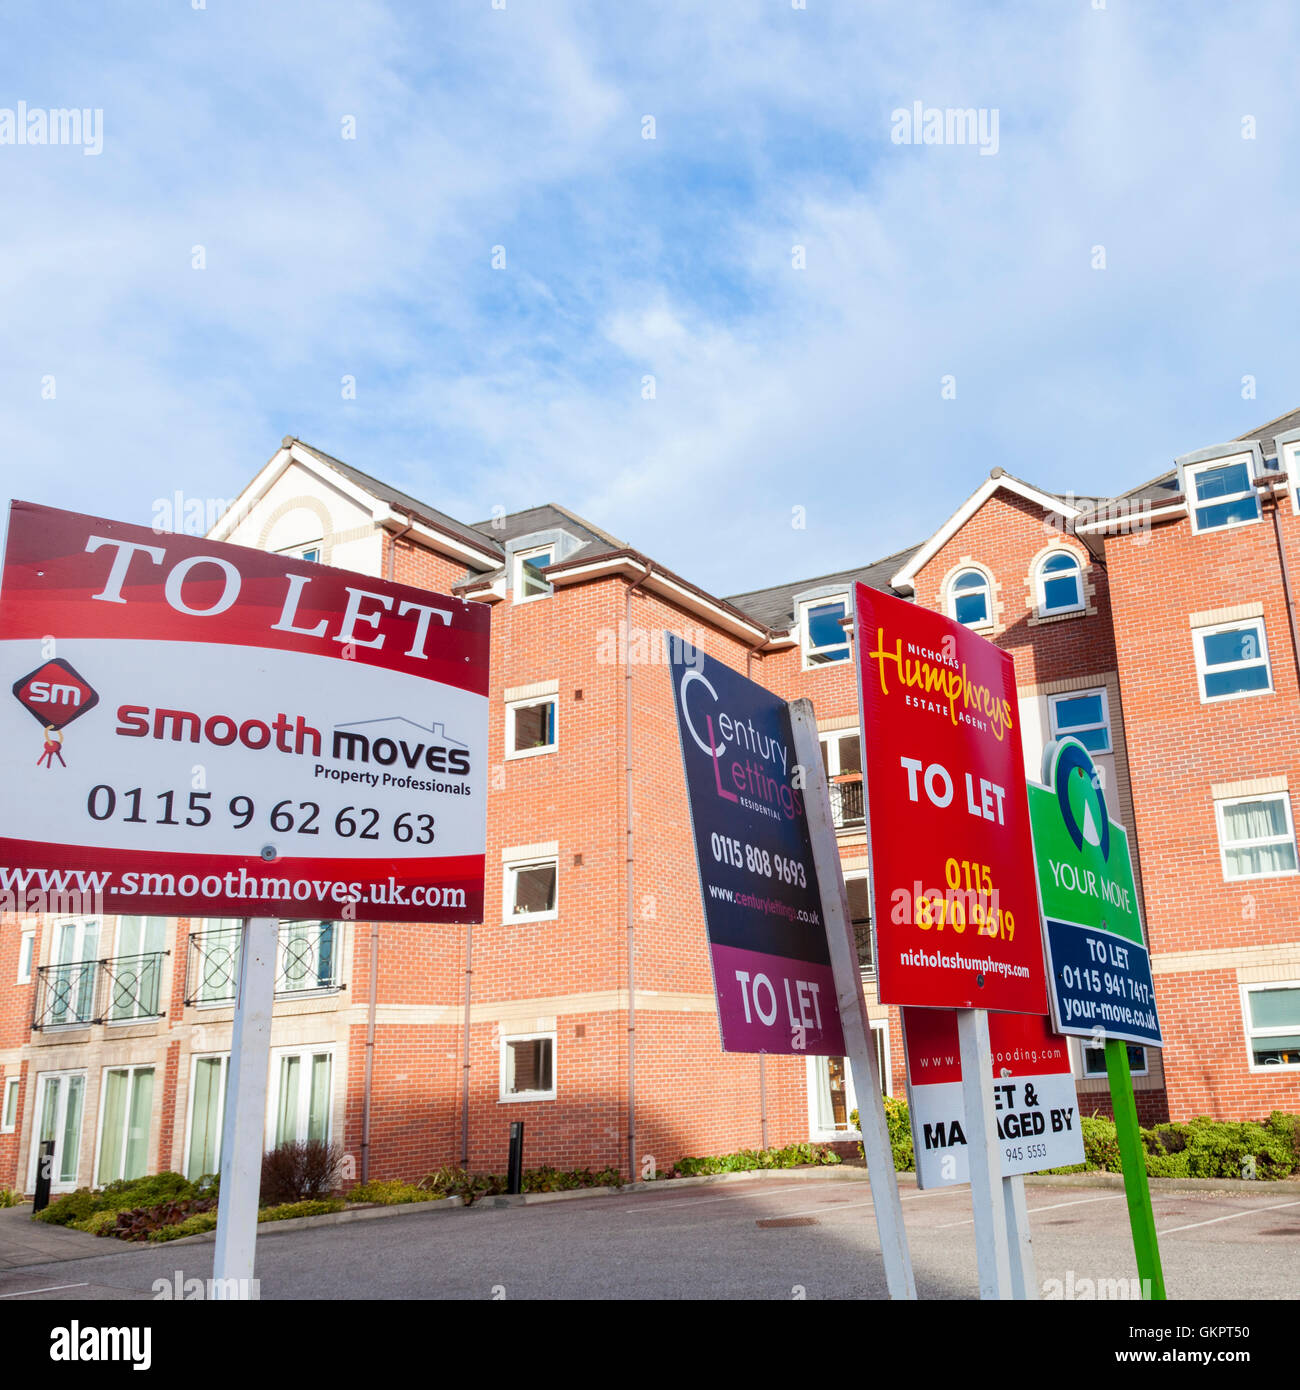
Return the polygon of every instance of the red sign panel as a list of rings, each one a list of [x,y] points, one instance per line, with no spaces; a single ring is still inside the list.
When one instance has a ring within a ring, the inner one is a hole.
[[[856,586],[856,630],[877,969],[881,1002],[934,1007],[972,1007],[1012,1012],[1047,1013],[1046,987],[1014,670],[1011,655],[941,614],[860,585]]]
[[[484,606],[302,560],[16,502],[10,508],[0,589],[0,713],[0,909],[433,922],[482,921],[490,611]]]

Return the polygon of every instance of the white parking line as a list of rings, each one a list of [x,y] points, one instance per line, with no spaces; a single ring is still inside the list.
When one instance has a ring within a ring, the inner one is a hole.
[[[1088,1199],[1078,1199],[1073,1201],[1051,1204],[1028,1209],[1031,1215],[1040,1211],[1047,1211],[1077,1205],[1109,1200],[1123,1200],[1122,1194],[1116,1194]],[[965,1221],[944,1223],[932,1229],[946,1229],[973,1223],[974,1218],[967,1218]]]
[[[89,1286],[88,1282],[84,1282],[32,1290],[27,1290],[0,1294],[0,1298],[16,1297]]]
[[[874,1205],[873,1201],[868,1199],[860,1202],[830,1204],[794,1212],[784,1212],[780,1214],[782,1218],[818,1214],[831,1215],[843,1210]],[[921,1191],[900,1197],[900,1202],[904,1202],[948,1194],[947,1189],[932,1189],[934,1190]]]
[[[1174,1227],[1157,1230],[1157,1235],[1161,1236],[1220,1222],[1264,1211],[1269,1211],[1292,1207],[1300,1205],[1300,1201],[1293,1201],[1260,1208],[1252,1208],[1218,1217]]]

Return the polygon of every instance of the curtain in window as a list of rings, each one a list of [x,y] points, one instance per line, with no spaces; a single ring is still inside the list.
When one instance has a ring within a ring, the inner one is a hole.
[[[297,1123],[301,1066],[301,1058],[297,1056],[286,1056],[281,1059],[279,1094],[276,1128],[276,1146],[297,1139]]]
[[[1289,871],[1296,868],[1295,844],[1285,838],[1273,844],[1238,846],[1235,842],[1287,836],[1287,825],[1283,803],[1278,799],[1238,803],[1223,808],[1226,838],[1229,843],[1226,856],[1230,871],[1236,875],[1261,874]]]
[[[193,1094],[191,1102],[191,1137],[185,1175],[192,1181],[205,1174],[218,1172],[219,1160],[222,1095],[224,1076],[223,1058],[201,1058],[196,1062]]]
[[[307,1123],[307,1140],[325,1141],[328,1133],[331,1059],[330,1054],[319,1054],[312,1057],[311,1087]]]
[[[126,1103],[130,1077],[127,1070],[115,1070],[107,1073],[101,1106],[102,1122],[99,1162],[96,1181],[100,1186],[124,1176],[120,1170],[123,1134],[126,1118]]]
[[[64,1182],[76,1181],[78,1163],[85,1078],[82,1074],[66,1078],[67,1096],[63,1130],[60,1172],[60,1180]]]
[[[129,1179],[143,1176],[148,1168],[148,1143],[153,1093],[154,1073],[152,1069],[137,1069],[134,1074],[134,1081],[131,1093],[129,1122],[121,1177]]]

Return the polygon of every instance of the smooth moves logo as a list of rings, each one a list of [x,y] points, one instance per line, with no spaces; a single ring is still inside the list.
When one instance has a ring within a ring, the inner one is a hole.
[[[877,664],[881,696],[890,695],[892,681],[903,691],[914,691],[945,700],[952,723],[969,722],[985,723],[1000,743],[1014,725],[1012,703],[1003,694],[971,679],[966,663],[957,658],[954,643],[948,640],[937,650],[908,642],[905,647],[901,637],[890,648],[884,626],[877,628],[876,646],[867,656]]]

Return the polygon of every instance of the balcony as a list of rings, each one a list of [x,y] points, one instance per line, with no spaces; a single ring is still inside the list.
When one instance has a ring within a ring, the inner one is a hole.
[[[133,956],[53,964],[39,968],[33,1026],[36,1031],[107,1023],[118,1024],[150,1021],[161,1017],[160,1001],[163,960],[171,953],[163,951]]]
[[[338,981],[338,933],[334,922],[281,922],[278,935],[275,991],[277,997],[293,997],[338,991],[344,988]],[[200,1006],[234,1005],[237,991],[242,928],[235,927],[192,933],[188,939],[185,1004]]]
[[[865,825],[863,783],[860,775],[856,779],[831,782],[829,788],[833,825],[838,830],[852,829]]]

